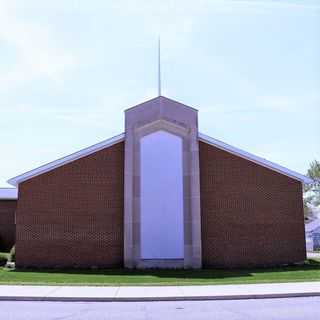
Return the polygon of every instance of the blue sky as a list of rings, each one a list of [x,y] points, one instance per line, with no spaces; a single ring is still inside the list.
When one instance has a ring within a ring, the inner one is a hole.
[[[16,175],[100,141],[123,131],[123,110],[157,95],[157,36],[161,33],[163,94],[199,109],[199,131],[302,173],[306,172],[310,161],[320,157],[320,1],[253,1],[202,0],[196,1],[122,1],[31,1],[0,0],[0,155],[0,186],[6,186],[6,180]]]

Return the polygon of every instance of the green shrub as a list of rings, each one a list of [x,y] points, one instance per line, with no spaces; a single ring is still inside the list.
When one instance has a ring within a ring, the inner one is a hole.
[[[0,266],[4,266],[8,260],[9,256],[9,253],[0,252]]]
[[[15,262],[15,244],[10,251],[8,259],[9,262]]]

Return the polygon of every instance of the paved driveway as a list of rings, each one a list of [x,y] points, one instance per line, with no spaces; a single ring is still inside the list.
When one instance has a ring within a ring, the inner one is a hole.
[[[186,320],[208,320],[212,319],[235,320],[303,320],[314,320],[319,319],[320,301],[320,297],[313,297],[309,298],[264,299],[256,300],[203,301],[175,302],[89,302],[85,303],[75,302],[0,302],[0,319],[13,320],[85,320],[119,319],[118,320],[152,319],[173,320],[177,319]]]

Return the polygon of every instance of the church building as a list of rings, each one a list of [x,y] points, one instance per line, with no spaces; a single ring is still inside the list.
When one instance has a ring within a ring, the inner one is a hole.
[[[302,188],[304,183],[309,183],[310,179],[300,174],[203,134],[198,131],[198,113],[196,109],[162,96],[158,97],[125,110],[125,127],[123,133],[77,152],[10,179],[9,183],[18,188],[18,199],[15,211],[16,233],[16,267],[86,267],[165,268],[195,268],[269,266],[298,263],[306,259]]]

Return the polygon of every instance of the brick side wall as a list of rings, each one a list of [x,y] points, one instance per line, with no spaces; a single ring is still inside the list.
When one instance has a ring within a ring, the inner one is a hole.
[[[11,249],[15,242],[15,212],[17,204],[17,200],[0,200],[0,251],[4,252],[8,252]]]
[[[203,266],[208,267],[239,267],[276,265],[303,261],[305,257],[305,243],[302,189],[301,183],[286,176],[282,175],[251,162],[204,143],[200,141],[200,174]]]
[[[45,267],[89,267],[93,266],[106,267],[118,267],[123,265],[123,219],[124,143],[122,142],[33,178],[19,185],[19,198],[16,219],[17,224],[16,263],[18,267],[30,267],[34,266]]]

